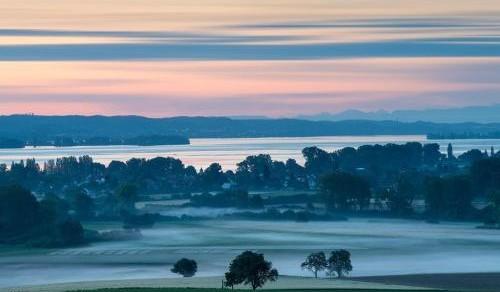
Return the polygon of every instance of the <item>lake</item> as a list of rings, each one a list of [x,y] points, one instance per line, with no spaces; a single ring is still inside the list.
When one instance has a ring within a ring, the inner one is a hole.
[[[151,158],[159,156],[169,156],[181,159],[185,164],[192,165],[197,168],[206,167],[213,162],[219,162],[224,169],[235,169],[238,162],[244,160],[246,156],[258,154],[270,154],[273,159],[284,161],[291,157],[301,163],[305,162],[300,151],[305,147],[314,146],[330,151],[349,146],[356,147],[367,144],[405,143],[412,141],[424,143],[440,143],[441,151],[445,152],[447,144],[452,142],[456,155],[474,148],[488,151],[492,145],[497,151],[500,147],[500,139],[468,139],[446,140],[427,140],[425,136],[347,136],[313,137],[257,138],[227,138],[205,139],[191,139],[191,145],[135,146],[90,146],[68,147],[31,147],[20,149],[0,149],[0,163],[9,164],[13,161],[17,161],[34,157],[37,161],[42,162],[60,157],[90,155],[98,162],[107,164],[113,160],[125,161],[131,158]]]

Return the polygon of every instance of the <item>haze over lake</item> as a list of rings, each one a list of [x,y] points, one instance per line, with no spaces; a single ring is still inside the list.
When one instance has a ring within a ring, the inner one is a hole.
[[[206,167],[213,162],[219,162],[224,169],[235,169],[237,164],[250,155],[263,154],[270,154],[273,159],[284,161],[290,158],[297,160],[301,165],[304,161],[301,152],[304,147],[316,146],[328,151],[333,151],[345,147],[356,147],[368,144],[383,144],[392,143],[403,144],[407,142],[439,143],[444,154],[448,143],[452,143],[456,155],[471,149],[489,150],[492,145],[497,151],[500,147],[500,139],[466,139],[444,140],[428,140],[425,136],[403,135],[400,136],[352,136],[265,138],[231,138],[191,139],[191,145],[137,146],[88,146],[66,147],[44,147],[16,149],[0,149],[0,163],[5,163],[9,165],[12,161],[24,160],[30,158],[35,158],[38,162],[42,162],[60,157],[90,155],[94,161],[107,164],[113,160],[127,161],[132,158],[151,158],[159,156],[170,156],[178,158],[188,165],[192,165],[197,168]]]

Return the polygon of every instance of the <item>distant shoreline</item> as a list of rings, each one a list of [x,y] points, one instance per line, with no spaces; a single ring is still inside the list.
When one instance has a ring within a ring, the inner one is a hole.
[[[82,139],[105,137],[113,139],[122,139],[126,137],[162,136],[179,136],[193,138],[248,138],[271,137],[302,137],[335,136],[386,135],[448,135],[466,133],[470,133],[474,135],[488,135],[492,133],[500,132],[500,123],[452,123],[412,122],[357,120],[327,121],[312,121],[296,119],[233,119],[221,117],[190,117],[150,118],[138,116],[46,116],[24,115],[12,115],[10,116],[0,116],[0,123],[3,127],[0,131],[0,137],[29,141],[33,141],[31,145],[40,145],[40,141],[46,141],[68,137]]]
[[[439,134],[428,134],[427,137],[428,140],[442,140],[447,139],[445,140],[472,139],[485,139],[483,140],[492,139],[500,139],[500,132],[494,132],[492,133],[481,134],[475,133],[465,133],[459,134],[461,133]]]
[[[190,139],[186,137],[177,135],[141,135],[143,136],[121,138],[103,137],[84,137],[77,138],[69,136],[60,136],[41,139],[41,138],[22,140],[24,139],[16,139],[0,137],[0,149],[20,149],[28,147],[67,147],[90,146],[153,146],[176,145],[190,145]]]

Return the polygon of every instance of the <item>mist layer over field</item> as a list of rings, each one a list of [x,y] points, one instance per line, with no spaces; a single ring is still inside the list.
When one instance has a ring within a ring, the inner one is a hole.
[[[30,252],[4,251],[0,253],[0,287],[61,282],[175,277],[169,270],[173,262],[182,257],[189,257],[198,261],[200,276],[221,275],[227,268],[228,262],[237,254],[246,249],[256,250],[265,254],[283,275],[309,275],[300,269],[300,263],[307,254],[313,251],[347,248],[351,251],[354,269],[352,275],[357,276],[421,273],[467,272],[500,272],[500,235],[499,231],[476,229],[474,223],[451,223],[431,224],[415,221],[380,219],[353,219],[345,222],[311,222],[307,223],[254,221],[231,221],[211,220],[187,223],[160,223],[152,229],[142,231],[144,237],[139,240],[101,243],[79,248]],[[106,229],[119,226],[96,224],[92,228]]]

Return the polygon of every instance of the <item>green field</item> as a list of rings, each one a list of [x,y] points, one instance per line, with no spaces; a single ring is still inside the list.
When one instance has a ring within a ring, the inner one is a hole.
[[[50,292],[83,291],[162,291],[175,292],[179,291],[192,292],[230,291],[230,289],[220,290],[223,277],[210,277],[175,278],[153,279],[118,280],[110,281],[91,281],[67,283],[26,286],[14,288],[0,288],[0,292],[10,292],[14,291],[33,292]],[[300,277],[280,276],[277,281],[265,283],[264,289],[269,291],[334,291],[421,291],[425,288],[417,288],[408,286],[396,285],[388,285],[381,283],[370,283],[350,280],[346,279],[342,280],[322,278],[320,279],[315,279],[311,277]],[[249,286],[243,286],[237,285],[234,290],[241,291],[251,291]]]
[[[92,290],[92,292],[218,292],[241,291],[249,291],[247,290],[241,290],[221,289],[199,288],[113,288],[109,289],[104,289]],[[272,290],[259,289],[258,292],[297,292],[301,291],[306,292],[364,292],[362,291],[369,292],[414,292],[417,290],[397,290],[375,289],[294,289]],[[87,292],[90,290],[77,290],[72,292]],[[425,290],[426,292],[433,291],[444,291],[442,290]]]

